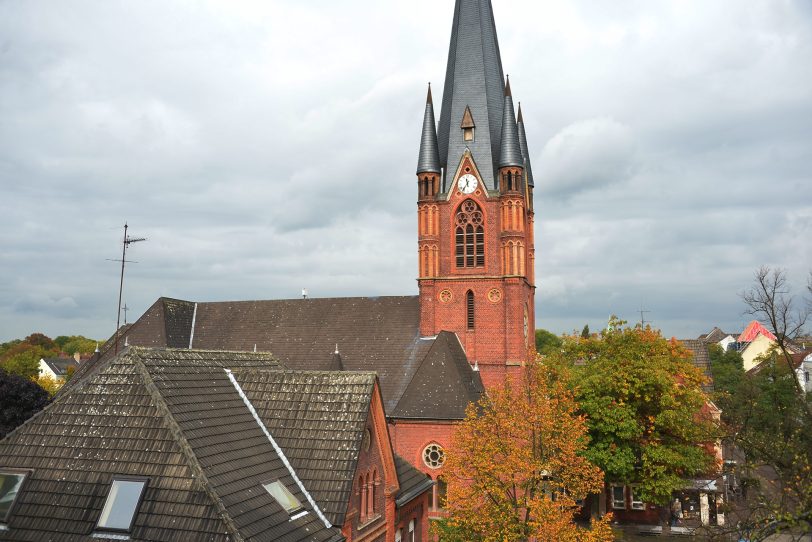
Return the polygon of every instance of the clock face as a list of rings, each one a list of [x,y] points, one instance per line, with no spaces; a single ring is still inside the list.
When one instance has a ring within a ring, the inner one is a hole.
[[[475,191],[478,185],[478,181],[476,177],[471,174],[465,174],[460,177],[458,181],[458,189],[465,194],[469,194]]]

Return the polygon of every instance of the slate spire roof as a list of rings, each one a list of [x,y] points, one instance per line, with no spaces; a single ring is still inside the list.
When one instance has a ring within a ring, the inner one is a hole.
[[[509,79],[508,78],[505,88],[500,150],[498,163],[499,167],[515,166],[522,167],[524,162],[514,109]]]
[[[429,83],[423,123],[417,169],[417,174],[427,172],[440,173],[441,169],[439,155],[438,144],[431,88]]]
[[[487,187],[493,189],[501,141],[504,101],[504,79],[493,12],[490,0],[456,0],[440,119],[438,127],[439,160],[448,175],[453,175],[466,149],[470,150]],[[460,126],[466,107],[470,108],[471,113],[476,122],[474,141],[464,141]]]
[[[524,160],[524,170],[528,185],[534,188],[534,182],[527,141],[521,107],[521,103],[518,104],[518,112],[517,125],[519,137],[519,142],[522,156]]]

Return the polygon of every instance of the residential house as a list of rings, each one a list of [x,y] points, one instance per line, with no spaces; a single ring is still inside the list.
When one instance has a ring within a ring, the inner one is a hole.
[[[77,352],[73,357],[61,357],[41,358],[39,364],[39,375],[46,376],[56,380],[65,380],[68,375],[70,367],[77,368],[83,360]]]
[[[131,348],[97,365],[46,408],[0,441],[0,540],[91,540],[96,539],[159,540],[331,541],[394,540],[398,533],[415,532],[415,540],[426,540],[428,525],[428,496],[434,482],[394,454],[388,436],[380,387],[376,375],[368,372],[289,371],[267,353]]]

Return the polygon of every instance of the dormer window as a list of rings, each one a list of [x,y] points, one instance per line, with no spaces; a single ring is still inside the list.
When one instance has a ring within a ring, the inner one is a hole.
[[[113,479],[112,484],[96,527],[101,530],[123,531],[127,532],[131,531],[137,512],[143,497],[144,490],[147,484],[147,479],[141,478],[132,478],[118,477]]]
[[[7,522],[14,504],[27,474],[23,472],[18,472],[0,471],[0,524]]]
[[[300,502],[287,488],[280,480],[262,484],[266,490],[286,512],[292,515],[303,508]]]
[[[463,141],[470,142],[474,140],[474,134],[475,126],[473,118],[469,107],[466,106],[461,123],[461,128],[463,132]]]

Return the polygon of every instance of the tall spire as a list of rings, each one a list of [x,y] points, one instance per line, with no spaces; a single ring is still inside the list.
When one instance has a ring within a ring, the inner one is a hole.
[[[521,153],[524,160],[524,171],[529,186],[534,188],[534,183],[526,135],[521,108],[521,103],[518,104],[518,113],[517,124],[519,136],[519,142],[521,149]]]
[[[438,134],[440,164],[445,168],[447,176],[453,175],[467,147],[470,151],[487,187],[493,189],[501,139],[504,98],[504,80],[491,0],[456,0]],[[470,108],[470,113],[477,124],[473,139],[465,141],[460,126],[466,107]]]
[[[514,111],[512,95],[508,78],[505,88],[504,95],[504,103],[501,136],[501,142],[498,166],[500,167],[515,166],[522,167],[524,162],[521,150],[516,119]]]
[[[440,173],[441,169],[438,149],[438,145],[432,96],[430,83],[429,83],[424,116],[420,147],[417,168],[417,173],[431,172]]]

